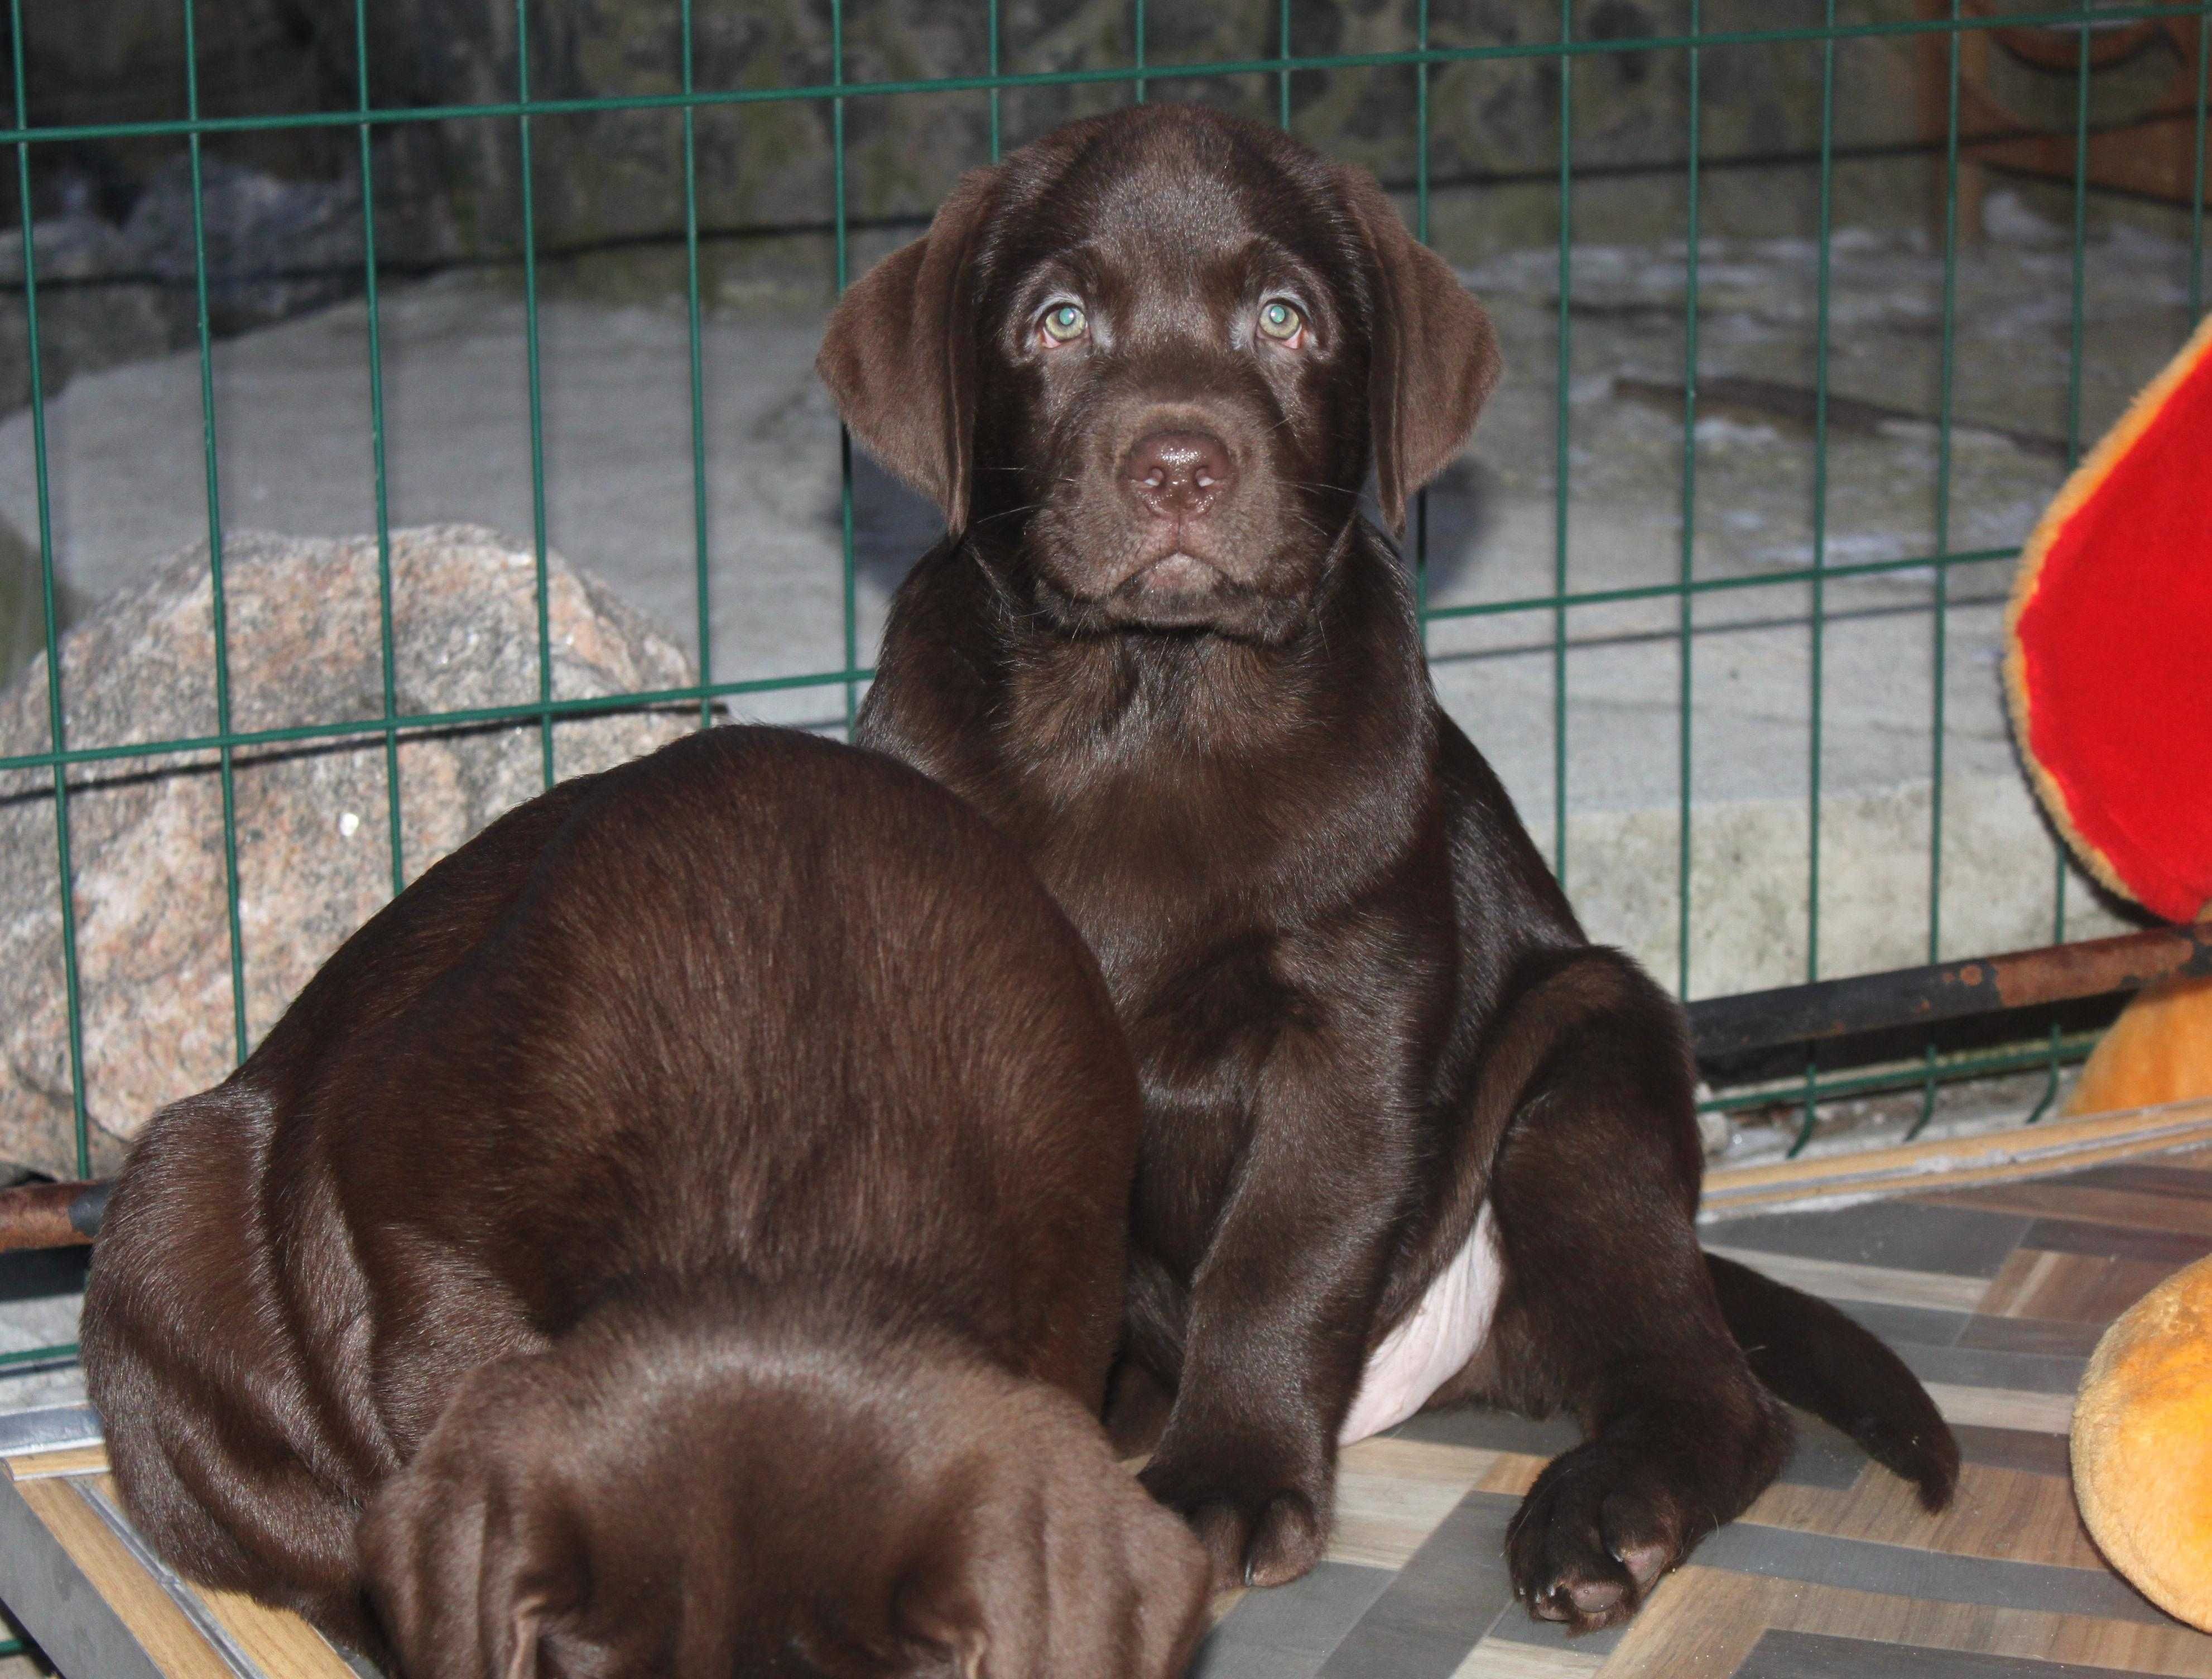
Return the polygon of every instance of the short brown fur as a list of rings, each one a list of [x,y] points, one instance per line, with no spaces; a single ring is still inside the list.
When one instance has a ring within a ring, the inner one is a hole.
[[[235,1075],[157,1116],[123,1173],[94,1255],[82,1343],[125,1508],[161,1554],[191,1577],[289,1606],[416,1679],[574,1676],[939,1676],[1018,1679],[1080,1672],[1158,1679],[1179,1670],[1201,1615],[1205,1569],[1195,1544],[1117,1465],[1095,1420],[1118,1331],[1138,1091],[1095,964],[1009,845],[942,791],[886,758],[777,730],[715,729],[532,800],[426,873],[342,948]]]
[[[1956,1444],[1898,1360],[1846,1318],[1699,1252],[1692,1224],[1702,1171],[1682,1013],[1629,958],[1589,942],[1492,772],[1431,695],[1407,569],[1358,507],[1370,470],[1386,523],[1461,446],[1499,368],[1488,319],[1364,173],[1332,167],[1278,131],[1190,106],[1154,105],[1073,125],[964,179],[929,234],[854,285],[833,319],[819,367],[859,439],[946,508],[949,532],[899,592],[860,734],[963,794],[1015,839],[1097,952],[1144,1076],[1146,1117],[1133,1217],[1129,1357],[1174,1396],[1146,1482],[1193,1521],[1224,1578],[1283,1581],[1314,1566],[1328,1532],[1337,1437],[1371,1351],[1465,1243],[1486,1199],[1496,1212],[1506,1281],[1489,1341],[1438,1396],[1574,1411],[1589,1436],[1538,1480],[1507,1543],[1516,1586],[1536,1614],[1590,1627],[1626,1616],[1654,1579],[1773,1478],[1791,1439],[1778,1392],[1840,1422],[1939,1506],[1956,1478]]]

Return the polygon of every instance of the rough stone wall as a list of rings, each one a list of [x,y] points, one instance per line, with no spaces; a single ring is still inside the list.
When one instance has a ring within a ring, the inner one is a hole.
[[[656,111],[547,116],[532,123],[534,215],[542,249],[665,234],[683,226],[682,123],[675,112]],[[513,251],[520,235],[520,137],[512,119],[395,127],[379,137],[380,198],[391,211],[386,248],[425,256]],[[700,111],[696,119],[700,217],[710,228],[821,222],[832,204],[833,110],[826,101],[776,101]],[[241,0],[203,11],[204,103],[210,111],[294,109],[351,100],[354,90],[353,0]],[[112,0],[99,7],[45,8],[30,46],[33,88],[72,90],[39,113],[50,120],[172,114],[155,89],[181,87],[174,0]],[[372,95],[380,103],[450,104],[511,100],[519,86],[518,18],[507,0],[379,0],[369,8]],[[927,214],[961,169],[988,159],[988,100],[979,92],[847,100],[848,208],[861,220]],[[1431,167],[1437,179],[1547,175],[1557,168],[1559,62],[1541,56],[1441,67],[1431,75]],[[532,94],[547,99],[669,93],[682,86],[682,42],[677,0],[532,0],[526,17]],[[1708,160],[1807,151],[1820,139],[1820,50],[1803,45],[1711,47],[1702,55],[1704,147]],[[1688,69],[1681,52],[1641,52],[1582,58],[1574,74],[1575,161],[1594,172],[1680,160],[1686,149]],[[696,0],[693,70],[701,89],[826,85],[834,75],[828,4]],[[1396,66],[1304,72],[1292,78],[1293,127],[1315,145],[1402,181],[1414,173],[1413,71]],[[987,68],[985,9],[979,0],[856,0],[846,7],[844,75],[855,82],[977,74]],[[1134,48],[1129,0],[1007,0],[1002,7],[1002,66],[1017,73],[1127,65]],[[1155,66],[1267,58],[1278,50],[1278,0],[1218,0],[1218,4],[1151,8],[1146,58]],[[1904,138],[1911,107],[1907,49],[1876,40],[1838,48],[1838,142]],[[1418,0],[1293,0],[1290,39],[1298,54],[1389,52],[1415,44]],[[1548,0],[1431,0],[1431,38],[1436,45],[1539,44],[1556,38],[1559,9]],[[1010,91],[1001,112],[1008,144],[1128,97],[1126,82]],[[1576,7],[1579,38],[1621,40],[1686,31],[1689,0],[1586,0]],[[1636,192],[1595,195],[1613,240],[1662,236],[1679,223],[1680,186],[1644,175]],[[1274,76],[1155,80],[1152,96],[1200,99],[1272,119],[1278,106]],[[1556,231],[1551,186],[1539,179],[1491,209],[1484,245],[1524,243]],[[1817,23],[1820,0],[1708,0],[1706,32]],[[300,168],[344,167],[320,141],[270,136],[251,143],[265,167],[272,143]],[[1756,215],[1773,194],[1741,193],[1717,177],[1712,216]],[[1846,0],[1847,21],[1909,15],[1908,0]],[[1873,206],[1895,218],[1919,213],[1886,191]],[[145,167],[137,153],[110,169]]]

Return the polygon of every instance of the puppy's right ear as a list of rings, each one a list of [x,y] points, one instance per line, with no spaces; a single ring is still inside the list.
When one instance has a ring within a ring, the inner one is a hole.
[[[865,447],[894,473],[938,502],[953,531],[964,526],[968,508],[975,379],[973,304],[968,282],[971,246],[995,196],[999,176],[994,167],[964,173],[939,209],[926,236],[891,254],[848,289],[830,320],[816,367],[845,422]]]
[[[463,1391],[473,1404],[450,1404],[415,1459],[380,1488],[362,1520],[356,1536],[359,1572],[377,1620],[406,1679],[539,1679],[541,1647],[550,1618],[574,1607],[586,1588],[583,1540],[544,1487],[502,1470],[510,1456],[490,1436],[505,1406],[486,1402],[509,1370],[494,1366],[473,1376]]]

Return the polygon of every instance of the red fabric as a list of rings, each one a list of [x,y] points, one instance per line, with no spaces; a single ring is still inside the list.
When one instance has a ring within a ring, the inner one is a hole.
[[[2200,338],[2194,363],[2049,544],[2033,592],[2016,625],[2028,724],[2024,745],[2056,785],[2075,830],[2148,909],[2172,921],[2191,921],[2212,904],[2212,337]]]

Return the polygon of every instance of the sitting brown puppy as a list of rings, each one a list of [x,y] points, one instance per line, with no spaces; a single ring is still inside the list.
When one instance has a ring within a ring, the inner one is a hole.
[[[1207,1570],[1197,1544],[1115,1462],[1096,1419],[1119,1328],[1139,1097],[1130,1061],[1093,962],[1011,846],[945,792],[890,760],[787,732],[723,727],[546,793],[435,866],[340,949],[237,1074],[157,1116],[122,1173],[94,1257],[82,1346],[125,1506],[154,1548],[189,1577],[289,1607],[416,1679],[928,1676],[1158,1679],[1179,1670],[1198,1629]]]
[[[1477,1396],[1538,1413],[1570,1407],[1589,1436],[1536,1481],[1507,1542],[1516,1587],[1537,1614],[1587,1627],[1625,1617],[1656,1578],[1769,1484],[1789,1450],[1788,1398],[1834,1420],[1940,1506],[1955,1483],[1957,1448],[1927,1396],[1895,1357],[1835,1311],[1699,1252],[1692,1224],[1702,1171],[1681,1011],[1625,955],[1589,945],[1492,770],[1431,697],[1407,569],[1357,507],[1371,468],[1387,520],[1461,447],[1500,368],[1486,315],[1364,173],[1331,167],[1278,131],[1186,106],[1150,106],[1073,125],[959,183],[924,239],[882,262],[840,304],[817,365],[860,441],[943,506],[950,530],[898,594],[860,734],[959,791],[1015,838],[1098,954],[1143,1074],[1146,1117],[1133,1212],[1130,1356],[1175,1396],[1146,1482],[1191,1518],[1224,1574],[1267,1584],[1304,1573],[1325,1545],[1337,1445],[1433,1402]]]

